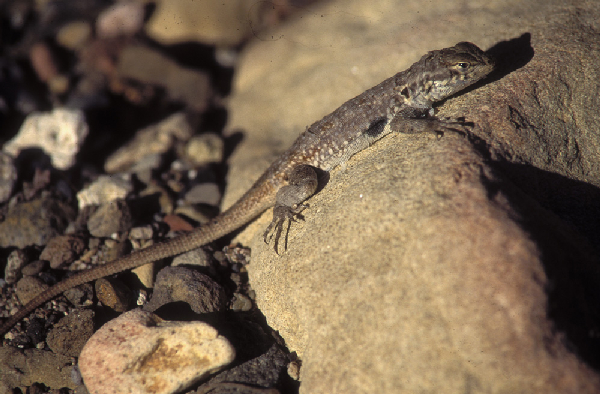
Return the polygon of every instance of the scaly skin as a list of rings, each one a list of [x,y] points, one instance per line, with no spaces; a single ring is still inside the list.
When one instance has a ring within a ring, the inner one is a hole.
[[[458,92],[488,75],[493,70],[493,61],[475,45],[468,43],[460,43],[453,47],[430,52],[405,71],[399,73],[345,103],[336,110],[313,124],[268,168],[247,193],[230,208],[208,223],[189,233],[135,252],[104,265],[75,275],[44,291],[7,320],[0,328],[0,335],[4,335],[11,327],[38,307],[70,288],[110,275],[183,253],[205,245],[234,231],[252,220],[270,207],[275,207],[273,220],[265,235],[265,241],[269,231],[274,230],[276,253],[285,220],[292,220],[306,207],[302,203],[316,191],[317,181],[313,167],[328,171],[345,162],[353,155],[393,131],[410,133],[441,130],[452,130],[456,123],[443,122],[433,117],[433,104]]]

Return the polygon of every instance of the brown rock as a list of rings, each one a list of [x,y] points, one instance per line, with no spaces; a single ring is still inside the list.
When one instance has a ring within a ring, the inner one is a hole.
[[[15,291],[20,302],[24,305],[30,301],[43,291],[49,288],[49,286],[37,277],[29,276],[25,276],[17,282]]]
[[[101,303],[117,312],[123,312],[129,309],[129,305],[132,303],[133,298],[131,290],[121,282],[115,279],[109,278],[101,278],[95,282],[95,288],[98,299]]]
[[[57,323],[53,327],[48,334],[46,341],[52,351],[59,354],[72,357],[78,357],[86,342],[92,335],[94,331],[94,321],[93,323],[94,312],[90,310],[77,310],[63,318]]]
[[[56,237],[50,240],[40,255],[40,259],[49,261],[52,268],[56,269],[67,265],[76,260],[86,248],[86,243],[81,237],[70,235]]]

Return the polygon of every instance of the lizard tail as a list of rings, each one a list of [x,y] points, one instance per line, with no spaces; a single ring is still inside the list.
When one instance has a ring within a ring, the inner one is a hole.
[[[67,290],[76,286],[110,275],[135,268],[162,259],[175,256],[197,248],[222,237],[228,234],[249,222],[272,205],[265,202],[257,203],[252,194],[265,192],[259,187],[254,187],[232,207],[206,224],[188,233],[134,252],[128,255],[89,270],[78,273],[56,284],[38,295],[0,326],[0,337],[4,336],[13,326],[40,306]]]

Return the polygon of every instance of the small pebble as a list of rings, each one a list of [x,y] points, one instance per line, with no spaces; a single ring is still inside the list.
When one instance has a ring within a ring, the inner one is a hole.
[[[223,139],[220,135],[213,133],[206,133],[192,137],[185,146],[184,152],[184,157],[194,166],[200,166],[212,163],[221,163],[223,160],[224,144]]]
[[[232,310],[236,312],[243,312],[251,310],[253,305],[251,300],[249,298],[242,294],[238,293],[234,293],[234,298],[231,307]]]
[[[153,238],[154,234],[154,230],[152,226],[151,225],[147,225],[145,226],[132,228],[129,233],[129,239],[144,240],[148,240]]]
[[[44,270],[49,264],[48,261],[44,260],[36,260],[26,265],[21,271],[24,276],[34,276],[38,274]]]
[[[61,27],[57,33],[56,40],[58,44],[68,49],[75,50],[80,50],[91,37],[92,29],[90,23],[83,21],[75,21],[66,24]]]

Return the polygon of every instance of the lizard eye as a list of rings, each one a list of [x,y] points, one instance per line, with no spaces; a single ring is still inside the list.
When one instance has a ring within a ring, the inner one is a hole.
[[[467,69],[469,67],[469,63],[465,62],[460,62],[456,64],[456,67],[463,70]]]

